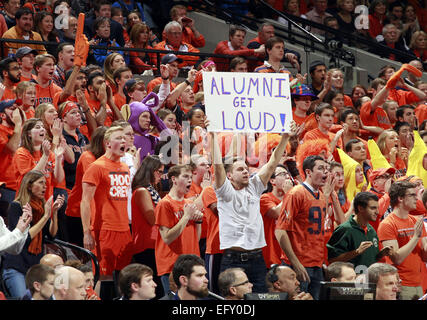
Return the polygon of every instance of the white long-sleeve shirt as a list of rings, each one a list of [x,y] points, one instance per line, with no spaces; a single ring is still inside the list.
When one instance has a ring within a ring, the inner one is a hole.
[[[5,224],[2,218],[0,216],[0,255],[4,253],[15,254],[15,255],[20,253],[25,243],[28,234],[29,226],[23,233],[18,229],[16,228],[12,231],[9,230]]]

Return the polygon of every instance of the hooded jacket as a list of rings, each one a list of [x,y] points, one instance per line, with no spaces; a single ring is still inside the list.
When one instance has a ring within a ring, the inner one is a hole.
[[[164,123],[156,114],[152,109],[157,106],[159,102],[158,96],[153,92],[152,92],[144,98],[141,102],[133,102],[129,105],[130,111],[130,116],[128,120],[132,127],[135,134],[134,143],[136,149],[141,148],[140,155],[142,160],[149,152],[152,156],[154,153],[155,147],[159,140],[159,137],[154,136],[149,133],[150,129],[144,130],[140,127],[139,122],[139,116],[144,112],[150,112],[151,119],[150,126],[156,127],[159,132],[166,136],[171,134],[171,133]],[[149,101],[154,98],[153,102]],[[166,129],[165,133],[161,132]]]

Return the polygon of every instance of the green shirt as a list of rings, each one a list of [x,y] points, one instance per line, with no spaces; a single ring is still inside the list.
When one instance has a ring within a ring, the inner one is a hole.
[[[379,252],[379,240],[375,229],[368,223],[366,232],[354,219],[354,214],[348,220],[336,228],[327,244],[328,256],[328,261],[339,256],[344,253],[352,251],[357,249],[362,241],[370,241],[374,244],[365,251],[365,252],[348,261],[354,264],[355,268],[360,265],[369,266],[377,261],[377,256]]]

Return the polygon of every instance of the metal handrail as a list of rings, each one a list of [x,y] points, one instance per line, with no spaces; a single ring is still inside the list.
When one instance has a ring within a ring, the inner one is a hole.
[[[90,257],[93,263],[95,269],[94,276],[94,286],[95,286],[100,277],[100,269],[98,260],[94,254],[90,251],[86,249],[76,245],[57,239],[50,239],[46,238],[43,240],[47,243],[49,243],[54,244],[58,246],[76,250],[80,252],[82,252]]]

